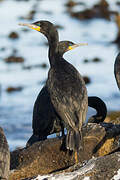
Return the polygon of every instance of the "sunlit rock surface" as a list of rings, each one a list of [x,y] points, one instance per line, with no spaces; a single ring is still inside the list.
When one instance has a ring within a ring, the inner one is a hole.
[[[49,139],[42,142],[38,142],[27,148],[19,149],[12,152],[11,153],[11,167],[10,180],[15,180],[22,179],[30,177],[37,176],[38,174],[43,175],[64,170],[65,171],[71,171],[75,170],[73,168],[75,164],[74,153],[70,153],[67,151],[60,150],[61,148],[62,140],[58,138],[52,138],[54,139]],[[117,137],[111,137],[107,139],[106,134],[107,130],[105,130],[108,125],[105,124],[105,128],[98,124],[90,123],[88,125],[83,127],[83,130],[84,148],[79,152],[78,157],[81,166],[84,166],[85,162],[89,160],[94,156],[94,157],[103,156],[111,152],[116,148],[118,147],[118,144],[113,142],[115,142]],[[104,158],[109,157],[113,157],[112,156],[108,155],[110,156],[106,156],[102,159],[98,158],[97,163],[104,161],[105,161]],[[112,158],[110,162],[115,161],[116,163],[116,159]],[[112,168],[116,167],[117,166],[111,165],[111,168]],[[94,165],[94,163],[93,162],[92,167],[93,169]],[[79,168],[78,171],[82,171]],[[81,172],[80,174],[80,179],[81,177]],[[100,165],[97,166],[100,167]],[[103,125],[104,127],[104,122]],[[109,127],[108,130],[109,132]],[[98,172],[100,171],[99,169]],[[82,175],[83,177],[83,172]]]
[[[25,179],[23,180],[64,180],[102,180],[119,180],[120,178],[120,152],[119,152],[109,155],[103,157],[93,158],[87,162],[83,165],[82,166],[80,162],[77,166],[75,165],[71,167],[66,170],[68,172],[55,173],[51,173],[53,174],[41,176],[39,175],[36,177]]]

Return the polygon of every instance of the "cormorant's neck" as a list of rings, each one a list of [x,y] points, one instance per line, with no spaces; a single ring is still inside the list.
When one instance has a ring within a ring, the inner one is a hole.
[[[106,117],[107,113],[107,109],[105,104],[100,98],[93,96],[89,97],[88,98],[88,106],[92,107],[92,108],[96,109],[97,112],[96,115],[92,116],[89,120],[89,122],[91,122],[98,123],[103,122]]]
[[[48,28],[44,33],[45,36],[47,37],[49,46],[49,54],[48,54],[51,67],[53,65],[55,60],[54,56],[56,55],[57,49],[58,44],[59,40],[58,32],[54,26],[55,25],[50,25],[52,26],[48,26]]]
[[[114,66],[114,73],[116,80],[119,90],[120,90],[120,52],[116,58]]]

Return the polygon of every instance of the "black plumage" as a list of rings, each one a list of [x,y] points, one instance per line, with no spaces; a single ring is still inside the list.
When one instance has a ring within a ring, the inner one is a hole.
[[[114,74],[116,79],[117,85],[120,91],[120,53],[119,53],[116,58],[115,60],[114,69]]]
[[[48,91],[50,94],[50,98],[55,110],[60,117],[61,119],[61,123],[67,129],[66,146],[68,149],[73,150],[79,150],[81,147],[82,138],[81,133],[82,125],[86,118],[88,103],[87,91],[85,85],[85,83],[83,79],[79,73],[75,68],[75,67],[66,61],[58,52],[58,33],[54,25],[51,23],[47,21],[39,21],[29,25],[27,23],[26,25],[35,30],[39,31],[45,35],[48,40],[49,46],[49,55],[50,69],[48,73],[48,78],[46,84]]]
[[[92,107],[92,108],[96,109],[97,113],[91,117],[89,118],[88,122],[91,123],[98,123],[103,122],[106,117],[107,113],[107,109],[106,105],[103,100],[102,101],[99,97],[95,96],[89,96],[88,99],[88,106]]]
[[[35,102],[33,110],[33,120],[32,122],[33,134],[30,138],[27,143],[27,146],[29,146],[38,141],[46,139],[48,135],[55,133],[60,133],[63,129],[64,128],[61,122],[61,118],[60,117],[56,112],[53,105],[52,104],[48,90],[47,86],[45,85],[40,92]],[[97,113],[96,115],[92,116],[89,120],[89,122],[93,122],[98,123],[104,121],[107,111],[105,103],[99,98],[94,96],[92,97],[88,97],[88,106],[89,106],[96,109]],[[62,55],[61,56],[66,52],[70,50],[69,46],[70,47],[72,47],[71,49],[76,46],[77,48],[77,44],[72,43],[74,42],[66,41],[60,41],[58,44],[58,53]]]

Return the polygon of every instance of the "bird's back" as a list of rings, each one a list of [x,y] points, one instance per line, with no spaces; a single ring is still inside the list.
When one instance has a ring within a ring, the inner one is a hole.
[[[52,102],[57,112],[65,122],[65,124],[67,124],[76,129],[81,128],[83,121],[85,121],[87,108],[88,104],[87,91],[85,85],[85,83],[83,79],[77,70],[69,63],[63,59],[61,59],[57,65],[53,68],[50,69],[48,79],[47,84],[50,94]]]

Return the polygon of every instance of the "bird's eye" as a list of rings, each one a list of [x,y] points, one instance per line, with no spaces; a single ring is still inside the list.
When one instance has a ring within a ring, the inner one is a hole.
[[[40,26],[40,22],[38,22],[34,23],[38,26]]]
[[[70,43],[69,42],[69,46],[72,46],[74,44]]]
[[[37,25],[40,26],[40,22],[38,22]]]

